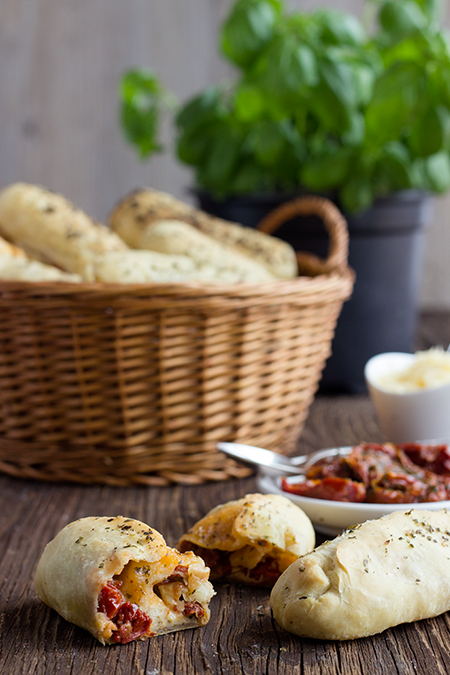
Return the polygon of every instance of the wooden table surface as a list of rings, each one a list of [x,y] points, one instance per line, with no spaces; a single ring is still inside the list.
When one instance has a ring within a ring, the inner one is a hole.
[[[298,638],[280,629],[271,616],[268,591],[230,584],[216,585],[217,593],[211,603],[211,620],[205,627],[175,633],[125,645],[103,646],[88,633],[62,619],[39,601],[33,589],[33,575],[43,547],[67,522],[89,515],[124,515],[142,520],[163,533],[169,545],[174,545],[183,532],[215,505],[257,490],[255,478],[225,481],[194,487],[175,486],[168,488],[82,486],[41,483],[0,476],[0,674],[5,675],[35,674],[108,675],[189,675],[197,673],[271,675],[375,675],[444,674],[449,672],[450,650],[450,615],[395,627],[373,637],[345,642],[325,642]],[[317,396],[298,445],[299,453],[334,445],[348,445],[363,440],[383,440],[372,405],[367,396]],[[417,345],[423,348],[450,340],[450,321],[431,314],[421,327]]]

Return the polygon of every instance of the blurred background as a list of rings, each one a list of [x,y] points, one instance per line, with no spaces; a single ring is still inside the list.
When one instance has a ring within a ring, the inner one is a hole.
[[[209,85],[234,75],[231,67],[220,57],[217,47],[217,29],[232,4],[228,0],[0,0],[0,188],[15,181],[36,183],[63,194],[91,215],[104,222],[113,205],[131,189],[149,185],[191,202],[192,172],[175,161],[173,149],[172,119],[163,126],[168,152],[142,163],[121,135],[118,120],[118,84],[121,74],[131,67],[150,67],[157,72],[163,84],[183,102]],[[422,308],[428,310],[450,309],[450,267],[448,260],[450,249],[450,194],[434,199],[434,211],[428,234],[420,301]],[[361,0],[291,0],[285,4],[293,9],[307,10],[327,6],[352,12],[361,18],[365,3]],[[445,24],[450,27],[448,8]]]

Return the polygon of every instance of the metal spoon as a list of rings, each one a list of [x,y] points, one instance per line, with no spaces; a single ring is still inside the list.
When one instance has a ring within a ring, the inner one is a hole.
[[[302,475],[312,464],[325,457],[348,454],[351,450],[351,446],[325,449],[308,454],[294,457],[287,457],[268,450],[253,446],[237,443],[223,442],[219,442],[216,447],[220,451],[230,457],[247,465],[256,466],[263,470],[265,474],[274,475]]]

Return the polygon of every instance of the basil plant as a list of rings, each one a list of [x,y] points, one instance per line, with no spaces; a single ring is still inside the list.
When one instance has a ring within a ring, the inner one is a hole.
[[[281,0],[237,0],[220,28],[219,50],[236,68],[235,80],[208,88],[181,106],[177,104],[152,71],[140,68],[123,74],[120,84],[121,123],[125,136],[143,158],[162,149],[158,139],[160,117],[169,109],[174,115],[176,152],[180,161],[194,168],[196,186],[220,199],[239,194],[269,192],[295,193],[302,190],[332,196],[349,214],[368,208],[377,197],[412,188],[443,194],[450,186],[450,43],[441,25],[443,6],[439,0],[370,0],[371,20],[366,26],[353,15],[331,9],[288,13]]]

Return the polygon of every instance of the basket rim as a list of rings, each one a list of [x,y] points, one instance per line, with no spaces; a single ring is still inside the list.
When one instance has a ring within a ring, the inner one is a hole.
[[[91,294],[98,293],[108,295],[126,294],[151,292],[153,296],[156,289],[160,294],[184,291],[206,296],[235,295],[257,295],[272,294],[274,290],[296,290],[302,284],[309,289],[313,286],[326,286],[327,281],[337,282],[341,280],[346,282],[353,279],[355,274],[352,268],[347,265],[346,267],[329,271],[312,276],[307,274],[302,274],[290,279],[276,279],[259,282],[238,282],[240,283],[194,281],[178,282],[148,282],[144,283],[92,282],[48,281],[33,281],[0,279],[0,293],[17,290],[34,295],[34,289],[37,295],[47,294],[64,295]],[[316,258],[311,254],[312,259]]]

